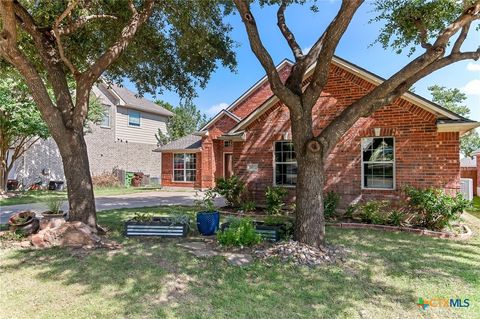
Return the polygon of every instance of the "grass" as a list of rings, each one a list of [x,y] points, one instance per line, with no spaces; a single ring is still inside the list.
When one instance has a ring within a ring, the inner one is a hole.
[[[67,196],[66,191],[44,191],[40,190],[38,191],[34,191],[16,192],[14,196],[4,199],[0,199],[0,205],[5,206],[34,203],[39,202],[43,202],[48,200],[48,198],[60,198],[66,200]],[[95,196],[103,196],[120,195],[136,193],[143,192],[156,191],[160,188],[132,187],[112,187],[110,188],[95,188],[94,190]]]
[[[405,233],[391,233],[369,230],[352,230],[327,228],[327,240],[330,244],[343,245],[348,251],[348,261],[341,265],[328,265],[312,269],[288,264],[257,262],[243,268],[228,265],[222,257],[196,259],[177,246],[179,239],[139,239],[122,237],[122,223],[137,211],[167,214],[185,213],[194,216],[192,207],[164,207],[160,208],[112,210],[99,213],[99,222],[111,229],[109,236],[123,244],[123,248],[117,251],[97,250],[84,254],[74,250],[56,248],[44,250],[0,249],[0,318],[249,318],[480,318],[480,220],[470,215],[465,217],[476,235],[467,241],[459,241],[431,238]],[[470,299],[470,307],[462,309],[442,308],[419,309],[416,304],[419,297],[428,298],[438,297]]]
[[[475,216],[480,219],[480,197],[476,196],[475,196],[472,202],[472,206],[469,210],[469,213]]]

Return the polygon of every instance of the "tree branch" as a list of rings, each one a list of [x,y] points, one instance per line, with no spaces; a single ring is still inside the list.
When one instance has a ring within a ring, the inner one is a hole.
[[[301,60],[304,56],[302,50],[298,44],[296,40],[294,35],[288,27],[285,20],[285,12],[287,5],[287,0],[283,0],[277,12],[277,24],[282,34],[286,40],[294,56],[296,61]]]
[[[263,44],[258,31],[254,17],[250,10],[249,0],[234,0],[235,6],[239,12],[246,29],[251,49],[259,61],[266,72],[272,90],[276,96],[290,108],[290,106],[300,103],[300,98],[283,84],[270,55]],[[297,112],[293,109],[290,109],[291,112]]]
[[[415,19],[414,22],[415,25],[418,30],[420,38],[420,43],[422,48],[428,49],[431,48],[432,45],[428,42],[428,34],[427,30],[424,25],[420,19]]]
[[[350,23],[356,11],[362,4],[364,0],[343,0],[341,7],[335,18],[330,24],[314,46],[313,50],[310,50],[307,56],[306,61],[316,60],[317,63],[314,70],[311,81],[307,87],[303,95],[303,101],[302,105],[306,108],[311,109],[318,99],[323,88],[326,84],[328,79],[328,74],[330,66],[330,62],[333,57],[336,48],[339,42]]]
[[[463,26],[461,31],[457,39],[454,44],[453,48],[452,49],[452,53],[456,53],[460,52],[461,47],[465,40],[468,34],[471,24],[471,22],[469,22]]]
[[[140,28],[148,19],[152,14],[155,2],[154,0],[147,0],[143,8],[140,12],[135,9],[135,12],[128,23],[123,29],[117,39],[98,59],[93,65],[79,76],[77,81],[76,96],[76,104],[74,112],[74,127],[79,128],[77,129],[83,128],[83,123],[86,118],[88,110],[88,100],[90,96],[90,91],[93,84],[110,65],[117,60],[133,39],[135,35]],[[134,10],[133,4],[131,1],[130,3]]]
[[[56,125],[60,126],[62,122],[61,114],[55,107],[52,102],[42,79],[36,69],[32,64],[17,47],[16,38],[16,29],[15,10],[12,1],[0,1],[0,10],[3,20],[3,25],[2,38],[0,41],[0,54],[5,60],[16,68],[25,80],[27,85],[29,88],[33,99],[41,112],[43,119],[50,119]]]
[[[81,28],[90,21],[96,19],[117,19],[117,17],[112,15],[102,14],[98,14],[94,15],[91,15],[79,17],[78,19],[73,21],[69,24],[62,27],[58,28],[58,33],[60,36],[69,35]]]
[[[328,155],[348,129],[360,118],[369,116],[380,108],[389,104],[406,92],[415,83],[419,80],[437,70],[459,61],[471,59],[476,60],[480,59],[480,48],[475,52],[453,53],[448,56],[439,59],[435,54],[425,54],[419,57],[410,63],[401,70],[367,94],[343,110],[341,114],[334,119],[315,139],[323,145],[324,149],[324,154]],[[438,57],[438,51],[432,50],[430,52],[436,53]]]
[[[55,19],[53,27],[53,31],[58,49],[60,57],[65,64],[73,75],[75,77],[79,76],[79,71],[73,64],[65,55],[63,45],[61,39],[61,35],[59,30],[59,26],[63,19],[69,15],[77,5],[78,0],[73,0],[67,7],[63,13]]]

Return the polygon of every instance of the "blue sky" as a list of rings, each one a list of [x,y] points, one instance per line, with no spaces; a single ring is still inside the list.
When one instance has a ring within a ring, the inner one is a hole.
[[[236,49],[238,65],[235,74],[221,67],[213,74],[206,88],[197,90],[198,95],[194,100],[197,106],[209,116],[215,115],[220,109],[225,108],[248,89],[253,84],[264,75],[264,71],[250,49],[245,29],[238,14],[225,18],[233,27],[232,36],[238,45]],[[379,45],[369,46],[378,36],[380,25],[367,23],[374,14],[368,2],[360,8],[338,46],[336,55],[383,77],[387,78],[393,74],[412,59],[405,54],[398,55],[391,50],[385,50]],[[415,92],[427,98],[431,97],[427,89],[430,85],[436,84],[452,88],[458,88],[467,93],[468,97],[467,103],[471,110],[471,118],[480,122],[480,61],[470,61],[457,63],[434,73],[413,85]],[[337,12],[339,7],[339,2],[332,0],[317,1],[320,11],[316,13],[311,12],[307,5],[303,6],[297,5],[287,8],[286,15],[287,23],[293,32],[302,48],[307,49],[314,43]],[[262,9],[253,6],[253,11],[264,43],[276,64],[285,58],[293,59],[290,51],[276,25],[276,13],[277,7],[267,7]],[[471,32],[464,45],[464,49],[476,49],[480,44],[480,32]],[[175,105],[179,104],[179,98],[176,94],[169,92],[164,92],[156,97]],[[125,82],[126,86],[134,90],[131,84]],[[147,94],[146,98],[154,98]]]

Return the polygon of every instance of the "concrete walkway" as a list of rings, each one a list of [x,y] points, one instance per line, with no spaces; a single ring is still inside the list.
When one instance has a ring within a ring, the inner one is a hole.
[[[130,194],[105,196],[96,197],[96,205],[97,211],[126,208],[133,208],[172,205],[194,206],[195,195],[195,191],[157,191],[155,192],[146,192]],[[0,224],[5,224],[13,213],[19,211],[32,210],[38,212],[42,212],[47,210],[46,203],[29,203],[31,204],[26,204],[7,206],[0,206]],[[225,202],[223,198],[216,198],[216,206],[224,206]],[[68,210],[68,204],[66,202],[62,210]]]

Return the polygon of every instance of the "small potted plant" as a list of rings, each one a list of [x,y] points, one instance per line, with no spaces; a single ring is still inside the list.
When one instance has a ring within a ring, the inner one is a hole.
[[[36,217],[35,212],[29,211],[25,211],[23,212],[19,212],[14,214],[10,217],[8,222],[9,226],[9,230],[14,232],[19,231],[23,234],[27,235],[35,233],[39,227],[39,221]]]
[[[61,209],[62,205],[63,205],[64,201],[63,199],[54,197],[50,197],[46,202],[46,203],[48,210],[42,213],[43,218],[62,218],[64,217],[64,213]]]
[[[197,212],[196,217],[198,231],[205,236],[209,236],[213,235],[218,231],[219,227],[220,215],[215,206],[214,200],[217,194],[215,193],[213,189],[208,189],[204,194],[203,198],[199,199],[195,201],[198,207],[200,207],[201,211]]]
[[[155,216],[151,213],[135,213],[134,217],[126,222],[125,223],[125,236],[147,236],[170,237],[186,237],[188,233],[189,227],[190,217],[186,215],[168,216]]]

